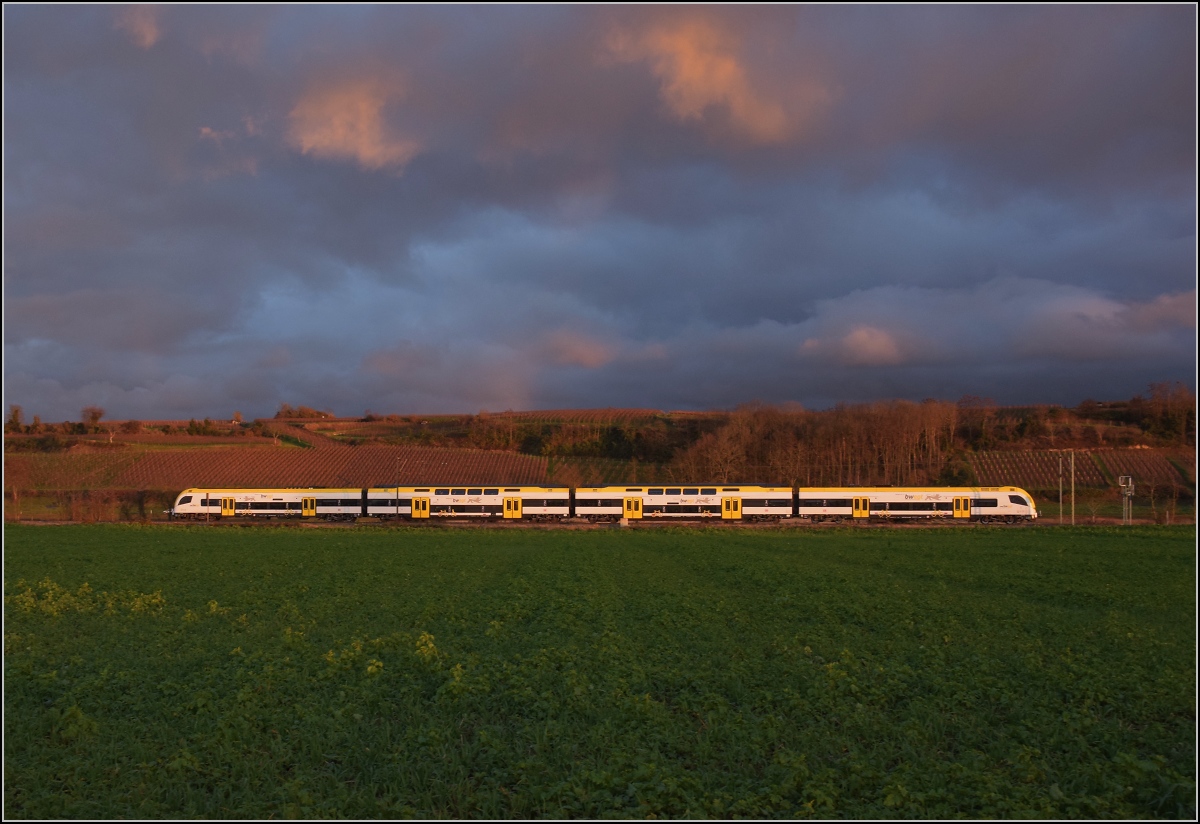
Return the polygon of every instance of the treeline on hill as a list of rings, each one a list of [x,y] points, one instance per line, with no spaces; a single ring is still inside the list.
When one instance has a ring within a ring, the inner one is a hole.
[[[930,400],[845,405],[814,412],[798,406],[745,405],[732,412],[662,413],[634,410],[556,416],[552,413],[508,413],[444,416],[366,415],[355,423],[306,406],[282,405],[274,419],[243,422],[237,412],[231,422],[192,421],[173,430],[178,435],[257,435],[292,441],[299,425],[345,444],[379,443],[501,450],[562,459],[602,459],[647,465],[647,477],[709,478],[723,482],[755,481],[782,485],[964,483],[974,481],[967,454],[988,450],[1120,448],[1134,446],[1195,447],[1196,398],[1182,382],[1153,384],[1148,393],[1120,402],[1085,401],[1073,409],[1054,406],[1000,407],[987,398],[965,397],[956,402]],[[149,427],[137,421],[101,424],[103,409],[86,407],[79,423],[23,425],[20,407],[13,407],[5,431],[41,437],[6,440],[6,450],[53,450],[69,447],[72,435],[137,433],[145,429],[170,433],[167,423]]]
[[[778,407],[750,403],[731,412],[649,414],[631,421],[582,423],[557,421],[522,413],[507,413],[432,417],[367,415],[371,428],[347,431],[347,441],[372,441],[503,450],[555,457],[588,457],[656,463],[718,459],[702,457],[741,451],[745,464],[780,465],[790,462],[777,456],[797,448],[819,451],[836,448],[838,455],[825,463],[863,470],[849,454],[875,455],[878,465],[892,467],[937,464],[956,451],[1194,445],[1195,398],[1186,386],[1176,383],[1152,385],[1149,395],[1118,402],[1085,401],[1073,409],[1055,406],[1000,407],[987,398],[965,397],[957,402],[927,400],[920,403],[897,401],[866,404],[843,404],[829,410],[812,411],[793,405]]]
[[[899,401],[839,407],[821,413],[750,405],[729,414],[721,427],[702,436],[671,460],[669,468],[675,478],[705,477],[725,482],[759,481],[783,485],[961,485],[977,483],[970,455],[990,450],[1094,449],[1139,446],[1194,447],[1195,405],[1163,407],[1141,404],[1103,405],[1111,413],[1107,419],[1092,419],[1059,407],[1000,408],[974,397],[956,403]]]
[[[288,427],[261,420],[244,422],[240,413],[234,413],[233,420],[216,422],[207,417],[200,421],[192,419],[187,422],[145,422],[138,420],[102,421],[105,411],[98,407],[85,407],[79,421],[65,421],[57,423],[43,423],[36,414],[30,424],[24,423],[22,406],[12,405],[4,427],[5,435],[22,435],[27,437],[5,439],[5,452],[55,452],[68,450],[86,440],[89,448],[104,447],[105,441],[87,437],[101,435],[110,446],[121,447],[122,443],[113,443],[117,435],[179,435],[221,437],[263,437],[304,446],[309,445],[296,438]]]
[[[956,403],[929,400],[919,403],[901,401],[840,406],[820,413],[750,405],[729,414],[719,429],[704,434],[671,460],[672,473],[680,477],[703,477],[732,482],[758,480],[786,485],[967,484],[976,481],[966,454],[988,450],[1047,449],[1147,446],[1193,446],[1196,418],[1194,395],[1179,383],[1152,385],[1149,396],[1116,403],[1086,401],[1074,410],[1051,406],[1001,408],[985,398],[967,397]]]

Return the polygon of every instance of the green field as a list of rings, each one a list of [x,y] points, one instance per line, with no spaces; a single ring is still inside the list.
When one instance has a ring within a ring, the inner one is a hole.
[[[383,817],[848,817],[1193,818],[1195,809],[1195,528],[730,530],[657,529],[592,531],[244,528],[10,525],[5,527],[5,818]]]

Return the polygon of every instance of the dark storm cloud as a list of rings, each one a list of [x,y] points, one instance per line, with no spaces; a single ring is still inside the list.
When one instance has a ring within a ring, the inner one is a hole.
[[[5,397],[48,419],[74,416],[84,404],[101,403],[115,416],[270,415],[281,400],[351,413],[582,406],[711,407],[755,399],[820,404],[885,397],[984,395],[1013,402],[1125,395],[1195,372],[1195,12],[1193,7],[426,7],[5,7]]]

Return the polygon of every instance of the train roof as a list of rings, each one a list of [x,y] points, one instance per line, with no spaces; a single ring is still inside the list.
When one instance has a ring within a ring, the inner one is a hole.
[[[990,492],[1018,492],[1028,494],[1024,489],[1013,486],[985,487],[978,486],[968,487],[891,486],[842,486],[838,487],[799,487],[799,493],[821,492],[842,493],[853,495],[863,495],[871,493],[887,494],[892,493],[910,493],[914,492],[929,493],[959,493],[964,494]]]

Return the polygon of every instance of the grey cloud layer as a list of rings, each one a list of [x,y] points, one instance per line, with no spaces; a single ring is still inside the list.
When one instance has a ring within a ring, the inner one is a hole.
[[[5,394],[46,419],[76,416],[81,405],[99,402],[118,418],[271,413],[281,400],[322,405],[341,412],[617,405],[703,408],[754,399],[822,404],[845,400],[978,394],[1013,402],[1133,394],[1150,382],[1195,373],[1195,11],[1193,7],[735,8],[265,8],[5,7]]]

